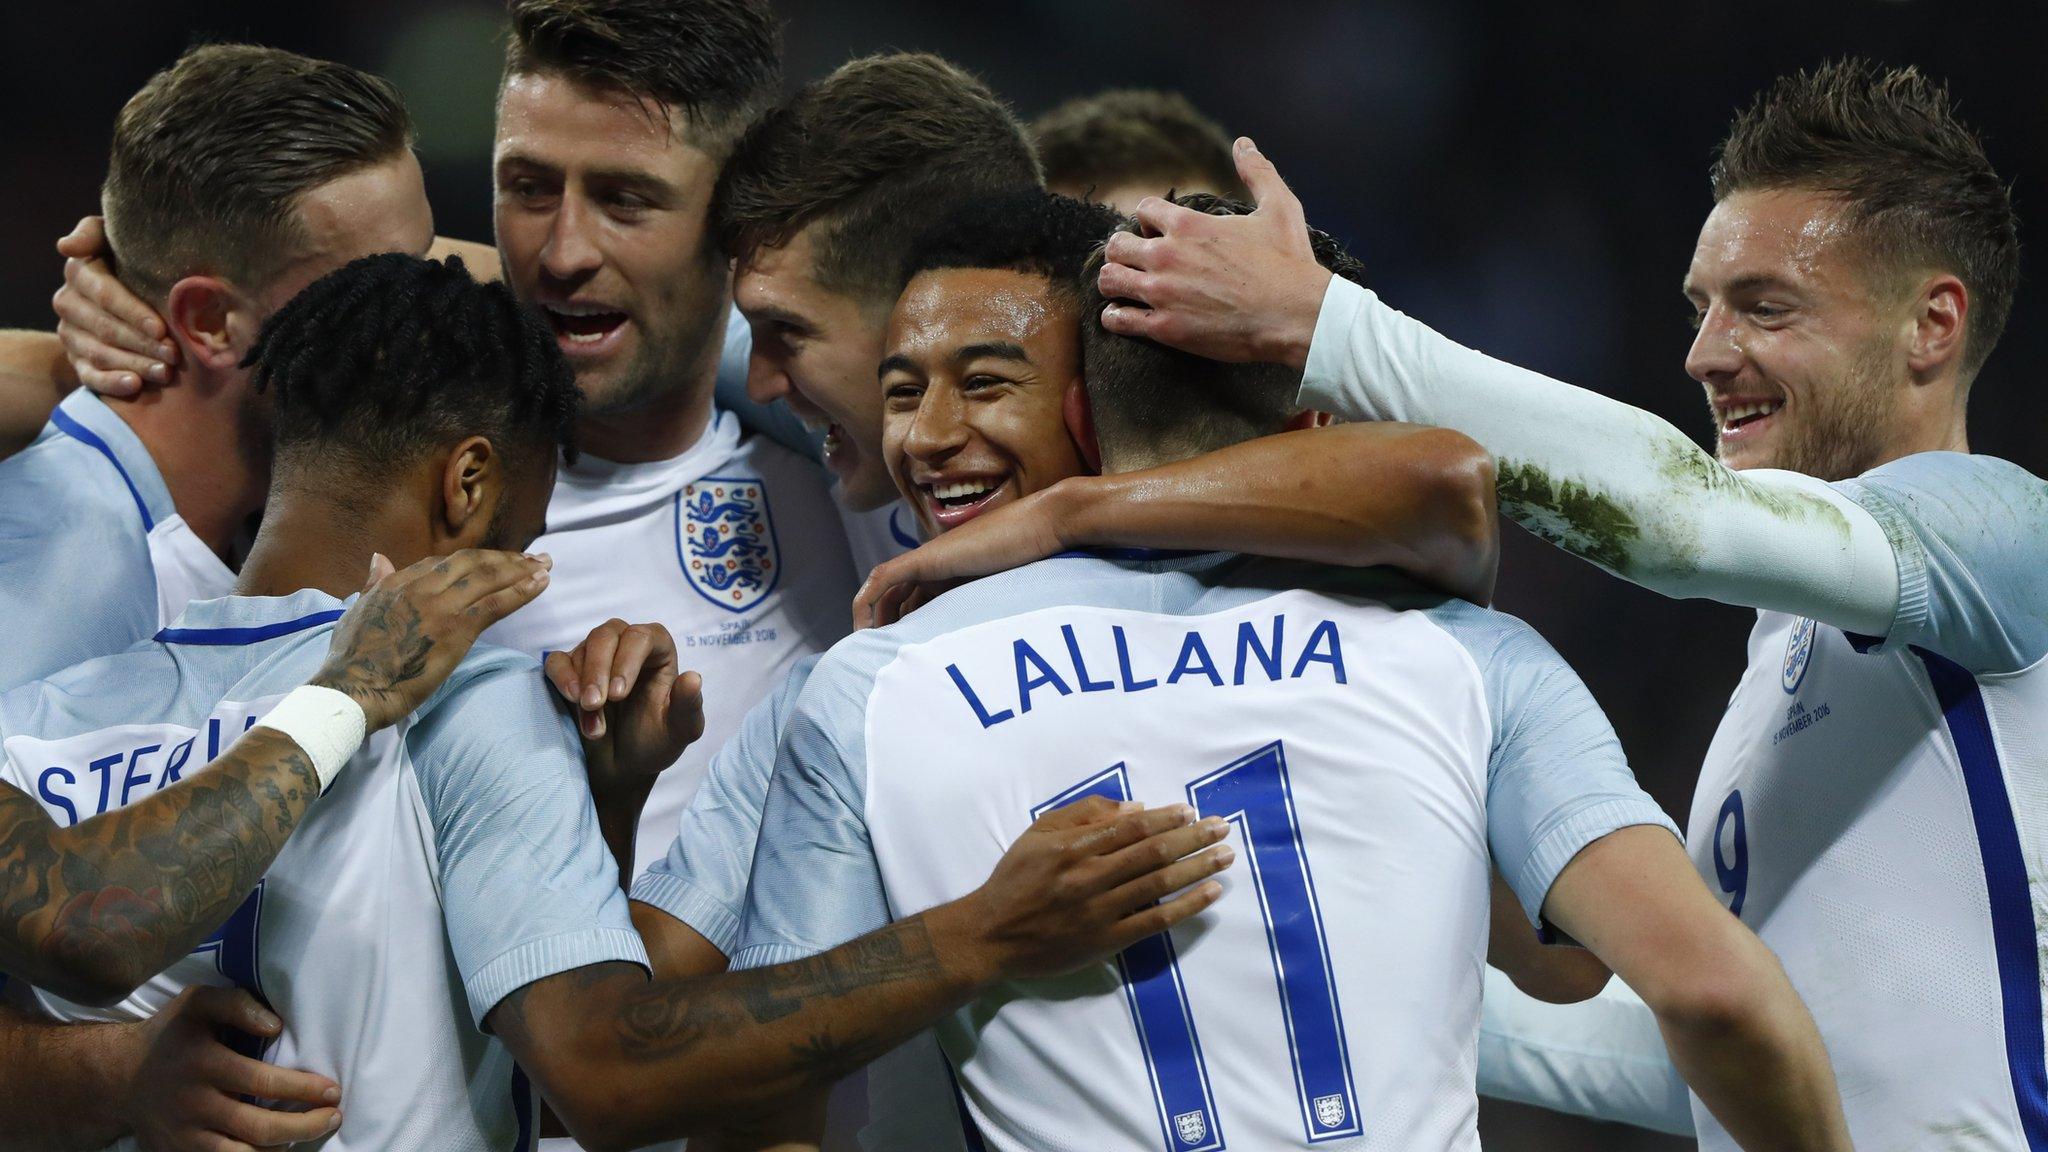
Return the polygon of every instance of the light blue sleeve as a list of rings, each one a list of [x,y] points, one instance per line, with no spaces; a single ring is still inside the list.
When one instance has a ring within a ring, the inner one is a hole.
[[[452,687],[409,731],[405,741],[434,833],[445,927],[478,1027],[501,998],[527,984],[554,974],[607,961],[626,961],[648,967],[646,952],[631,923],[615,860],[602,840],[577,739],[568,717],[556,707],[534,660],[503,651],[477,662],[487,665]]]
[[[751,348],[751,331],[743,316],[735,309],[729,317],[715,389],[715,398],[718,406],[735,414],[745,430],[768,437],[816,463],[822,463],[822,434],[813,432],[781,401],[761,405],[750,398],[746,386]]]
[[[1506,975],[1490,967],[1486,971],[1478,1049],[1478,1093],[1568,1114],[1629,1124],[1677,1135],[1695,1134],[1688,1086],[1670,1061],[1653,1013],[1618,977],[1593,999],[1572,1005],[1545,1004],[1520,991]]]
[[[762,967],[816,954],[887,924],[890,918],[880,872],[864,816],[866,775],[864,714],[869,676],[854,675],[833,653],[820,663],[802,692],[785,731],[765,805],[739,946],[732,958],[734,969]]]
[[[121,474],[87,447],[51,430],[29,448],[0,464],[0,619],[7,622],[6,642],[0,644],[0,690],[38,679],[85,660],[120,651],[154,634],[158,623],[157,588],[148,545],[148,513],[122,483]]]
[[[814,655],[799,662],[774,692],[750,709],[739,730],[713,758],[704,782],[682,815],[678,834],[666,854],[635,879],[630,898],[660,909],[692,928],[723,953],[731,956],[737,945],[748,884],[781,733],[798,696],[818,659]]]
[[[1682,839],[1675,824],[1638,785],[1609,722],[1573,670],[1532,628],[1515,618],[1456,601],[1428,610],[1428,616],[1462,642],[1483,674],[1494,729],[1486,806],[1489,843],[1496,867],[1517,896],[1531,922],[1542,928],[1541,907],[1559,872],[1586,846],[1619,828],[1647,824],[1661,826]]]
[[[2048,656],[2048,491],[2048,483],[2012,463],[1992,457],[1933,451],[1909,456],[1837,485],[1880,523],[1893,545],[1900,585],[1897,615],[1881,646],[1886,650],[1914,644],[1980,674],[2018,671]]]

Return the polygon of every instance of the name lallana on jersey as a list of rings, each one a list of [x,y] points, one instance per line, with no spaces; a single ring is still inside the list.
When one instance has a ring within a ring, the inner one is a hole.
[[[1106,672],[1113,662],[1115,678],[1096,678],[1082,650],[1083,644],[1073,624],[1060,625],[1061,645],[1043,653],[1026,638],[1016,637],[1011,643],[1013,685],[997,674],[977,670],[979,690],[957,663],[946,666],[949,677],[984,729],[1032,711],[1035,693],[1051,692],[1057,696],[1112,691],[1133,693],[1194,678],[1215,687],[1246,685],[1248,677],[1269,682],[1303,678],[1312,665],[1321,665],[1337,685],[1347,683],[1340,635],[1334,620],[1318,620],[1290,661],[1284,615],[1274,615],[1263,632],[1251,620],[1237,624],[1233,635],[1206,638],[1202,630],[1187,630],[1172,665],[1146,665],[1142,655],[1135,662],[1123,626],[1113,625],[1091,637],[1091,648],[1114,647],[1114,662],[1098,656],[1094,668]],[[1212,652],[1226,653],[1230,661],[1220,666]],[[1227,682],[1222,668],[1230,669]]]

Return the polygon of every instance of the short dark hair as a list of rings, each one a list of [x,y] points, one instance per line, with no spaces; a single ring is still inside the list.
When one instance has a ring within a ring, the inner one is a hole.
[[[1071,99],[1040,116],[1030,124],[1030,133],[1049,185],[1092,190],[1146,181],[1157,185],[1162,192],[1196,181],[1237,200],[1250,197],[1237,174],[1230,135],[1177,92],[1122,88]]]
[[[1151,340],[1112,334],[1101,326],[1102,308],[1111,301],[1101,295],[1096,279],[1105,258],[1098,250],[1082,273],[1083,311],[1082,326],[1083,374],[1105,467],[1121,468],[1184,458],[1276,432],[1297,409],[1300,373],[1283,365],[1224,363],[1173,349]],[[1320,264],[1342,278],[1364,284],[1364,267],[1328,234],[1310,227],[1311,248]],[[1172,198],[1174,203],[1214,215],[1250,215],[1252,205],[1208,194],[1189,194]],[[1140,232],[1138,221],[1128,218],[1118,230]]]
[[[949,268],[1006,269],[1043,276],[1051,281],[1056,292],[1076,304],[1081,299],[1083,270],[1109,234],[1122,222],[1122,217],[1109,207],[1035,189],[975,198],[942,218],[913,249],[904,263],[900,282],[905,285],[920,272]]]
[[[219,273],[249,288],[261,287],[290,263],[303,236],[296,204],[302,193],[392,158],[410,146],[413,126],[397,91],[387,81],[348,66],[245,43],[194,47],[152,78],[126,103],[116,121],[101,201],[116,266],[123,281],[143,296],[159,298],[184,275]]]
[[[509,456],[558,448],[573,457],[573,427],[581,394],[548,324],[517,301],[507,285],[475,280],[457,256],[442,262],[391,252],[357,259],[308,286],[267,320],[242,366],[251,368],[254,386],[274,393],[274,434],[281,471],[301,451],[324,467],[337,462],[380,476],[422,453],[469,435],[484,435]]]
[[[1846,204],[1845,220],[1875,260],[1890,270],[1944,269],[1962,280],[1971,298],[1962,363],[1966,380],[1979,370],[2002,334],[2019,278],[2018,224],[2008,190],[1990,164],[1979,136],[1959,120],[1947,89],[1912,68],[1887,68],[1863,59],[1847,58],[1781,78],[1737,116],[1710,175],[1716,202],[1741,191],[1794,188],[1839,193]]]
[[[830,289],[874,298],[895,290],[903,259],[937,215],[972,197],[1005,190],[1041,187],[1040,171],[1022,129],[1009,109],[983,82],[935,55],[897,52],[858,59],[811,83],[749,131],[726,164],[713,202],[717,232],[728,253],[744,260],[760,248],[781,245],[813,222],[829,222],[819,238],[814,275]]]
[[[781,80],[781,28],[766,0],[509,0],[510,31],[504,75],[557,74],[593,89],[623,93],[663,109],[680,111],[695,143],[721,158],[740,135],[778,97]]]

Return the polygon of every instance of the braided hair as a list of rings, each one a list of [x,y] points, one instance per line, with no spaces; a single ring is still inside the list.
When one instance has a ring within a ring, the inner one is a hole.
[[[319,451],[324,461],[339,457],[364,468],[392,468],[465,436],[482,435],[508,453],[559,448],[573,460],[573,426],[581,396],[549,326],[501,284],[478,282],[455,255],[442,262],[390,253],[360,258],[316,281],[269,318],[241,366],[251,369],[254,388],[273,393],[275,442],[282,461],[300,451]]]

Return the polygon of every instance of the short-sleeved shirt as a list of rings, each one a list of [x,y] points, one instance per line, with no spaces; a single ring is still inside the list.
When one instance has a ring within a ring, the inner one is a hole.
[[[849,637],[815,667],[790,717],[766,806],[737,966],[757,966],[805,956],[973,890],[1037,815],[1090,794],[1192,806],[1231,820],[1242,864],[1227,874],[1225,899],[1193,921],[1068,978],[1012,985],[942,1022],[938,1029],[980,1139],[989,1148],[1475,1148],[1474,1052],[1493,863],[1534,920],[1556,875],[1584,845],[1625,825],[1673,825],[1636,785],[1607,722],[1573,673],[1527,626],[1499,614],[1415,592],[1392,577],[1211,555],[1058,557],[951,592],[895,627]]]
[[[114,653],[144,639],[175,617],[190,600],[227,595],[235,574],[193,532],[178,513],[154,461],[134,431],[99,398],[83,388],[63,400],[34,443],[0,463],[0,620],[7,620],[7,637],[0,645],[0,690],[28,681],[93,657]]]
[[[371,739],[306,815],[254,892],[208,942],[111,1009],[83,1008],[38,991],[41,1006],[65,1019],[140,1019],[195,982],[244,986],[275,1008],[287,1023],[263,1058],[335,1078],[348,1095],[347,1121],[327,1149],[527,1149],[535,1136],[533,1096],[504,1046],[481,1029],[491,1010],[508,992],[555,973],[607,961],[647,962],[630,921],[614,860],[600,836],[575,734],[530,657],[479,646],[421,710]],[[64,826],[124,806],[199,770],[323,662],[341,602],[311,591],[280,598],[234,598],[197,602],[154,640],[0,695],[0,771]]]
[[[1936,1132],[1998,1148],[2048,1149],[2048,1063],[2044,1063],[2042,959],[2048,940],[2048,637],[2048,483],[2003,459],[1924,452],[1835,485],[1883,525],[1897,559],[1901,597],[1895,622],[1883,638],[1854,636],[1811,620],[1762,611],[1749,641],[1749,664],[1707,754],[1689,820],[1689,850],[1710,887],[1776,952],[1826,1040],[1856,1146],[1881,1150],[1925,1147]],[[1702,1149],[1736,1146],[1707,1110],[1694,1106]]]

